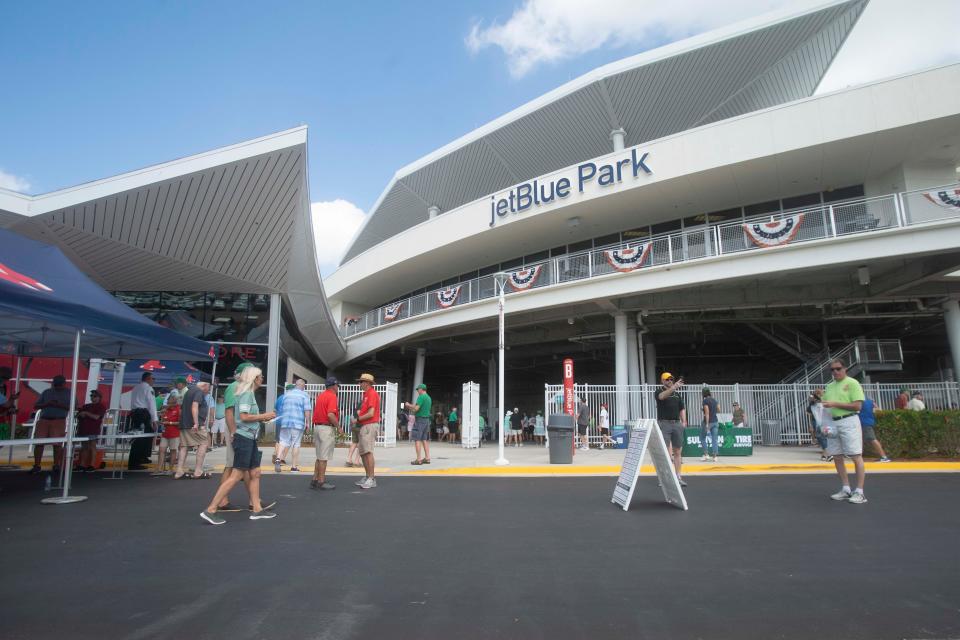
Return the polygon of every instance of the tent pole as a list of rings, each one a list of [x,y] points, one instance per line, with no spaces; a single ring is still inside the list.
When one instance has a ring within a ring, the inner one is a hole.
[[[16,363],[16,372],[14,386],[14,395],[20,392],[22,369],[22,355],[18,353]],[[10,414],[10,440],[16,439],[17,412]],[[16,468],[12,461],[14,446],[8,447],[8,462],[6,467],[11,468]]]
[[[213,346],[216,355],[214,356],[212,364],[211,376],[212,396],[216,401],[217,395],[216,372],[219,354],[219,350],[217,346]]]
[[[81,334],[83,330],[78,328],[76,332],[73,356],[72,373],[73,386],[71,393],[68,415],[66,419],[66,433],[67,437],[66,446],[61,463],[63,470],[63,493],[61,497],[46,498],[40,501],[46,504],[65,504],[87,500],[87,496],[68,496],[72,477],[73,459],[73,440],[75,428],[75,422],[77,382]]]

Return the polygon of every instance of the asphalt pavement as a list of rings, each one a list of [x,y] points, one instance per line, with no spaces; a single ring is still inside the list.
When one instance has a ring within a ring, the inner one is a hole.
[[[17,471],[0,473],[0,638],[194,638],[609,638],[954,638],[960,636],[960,548],[957,544],[959,475],[951,474],[869,476],[865,506],[830,501],[837,481],[824,475],[715,476],[689,478],[687,513],[663,503],[654,477],[641,477],[629,512],[611,504],[613,477],[505,478],[471,477],[386,477],[370,492],[353,487],[354,477],[336,477],[337,491],[311,492],[307,476],[265,476],[263,493],[278,500],[274,520],[249,521],[246,513],[226,514],[226,526],[206,525],[198,515],[216,488],[216,480],[174,480],[134,474],[121,481],[104,481],[102,473],[77,477],[75,493],[90,497],[87,502],[60,506],[41,505],[42,479]],[[243,488],[238,488],[233,501],[245,504]]]

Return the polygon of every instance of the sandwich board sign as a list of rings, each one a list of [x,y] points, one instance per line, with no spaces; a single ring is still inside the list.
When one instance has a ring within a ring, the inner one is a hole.
[[[665,442],[656,420],[650,419],[638,419],[631,431],[629,444],[624,457],[620,475],[617,480],[611,501],[615,504],[619,504],[626,512],[629,508],[645,455],[649,451],[664,497],[665,501],[683,510],[688,510],[688,506],[678,480]]]

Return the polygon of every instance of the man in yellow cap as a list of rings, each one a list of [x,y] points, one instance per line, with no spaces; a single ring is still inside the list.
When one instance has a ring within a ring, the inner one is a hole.
[[[687,486],[681,475],[682,455],[682,448],[684,437],[684,430],[687,423],[685,407],[683,400],[678,393],[683,384],[683,378],[676,380],[670,372],[663,372],[660,377],[662,386],[656,394],[657,416],[659,426],[666,441],[673,460],[678,480],[681,486]]]
[[[379,430],[379,425],[381,418],[381,411],[379,394],[372,388],[375,380],[373,374],[363,373],[358,380],[362,393],[362,402],[357,414],[357,422],[360,426],[359,443],[358,448],[366,474],[364,480],[355,483],[363,489],[371,489],[377,486],[375,475],[375,462],[373,452]]]

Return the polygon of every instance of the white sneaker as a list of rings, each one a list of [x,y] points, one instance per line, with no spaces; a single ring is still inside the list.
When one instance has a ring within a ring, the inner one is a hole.
[[[713,456],[712,461],[713,462],[715,463],[718,462],[718,458],[717,456]]]
[[[367,478],[365,477],[359,480],[354,483],[357,486],[361,486],[366,482]]]
[[[831,499],[838,501],[848,500],[851,496],[851,494],[848,490],[842,489],[836,493],[831,495]]]
[[[709,460],[708,456],[704,454],[704,455],[701,456],[701,461],[705,462]]]
[[[376,488],[377,483],[375,478],[367,478],[359,485],[361,489],[367,489]]]
[[[856,504],[863,504],[867,502],[865,495],[861,492],[858,491],[853,493],[847,500],[849,503]]]

